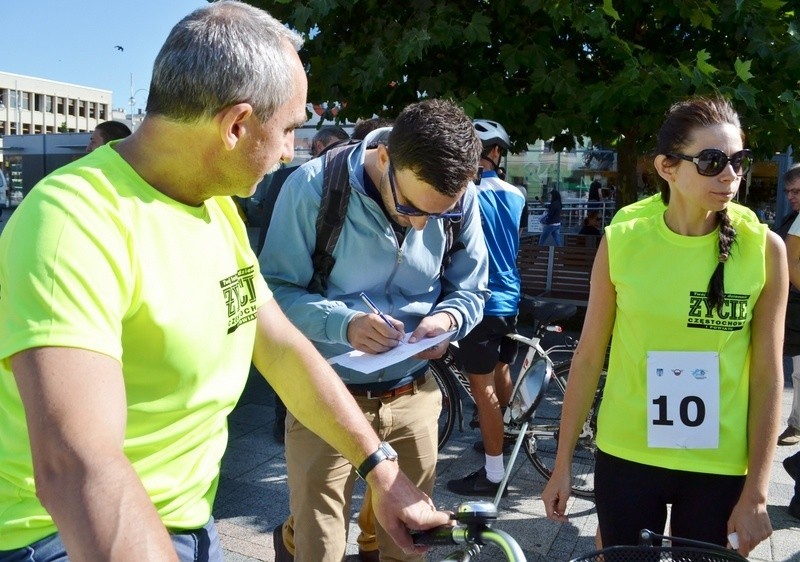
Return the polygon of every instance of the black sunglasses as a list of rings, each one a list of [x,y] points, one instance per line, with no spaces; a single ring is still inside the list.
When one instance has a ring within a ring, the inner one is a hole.
[[[390,187],[392,193],[396,211],[398,214],[406,216],[419,217],[425,216],[431,219],[443,219],[460,220],[463,214],[462,204],[463,197],[459,200],[453,209],[440,213],[430,213],[417,209],[416,207],[400,204],[397,197],[393,166],[390,161],[388,172]]]
[[[746,175],[752,163],[752,151],[748,149],[741,150],[729,156],[722,151],[717,149],[704,149],[696,156],[690,156],[678,153],[669,153],[665,156],[674,157],[695,163],[698,174],[705,176],[715,176],[720,174],[726,167],[730,163],[735,173],[740,176]]]

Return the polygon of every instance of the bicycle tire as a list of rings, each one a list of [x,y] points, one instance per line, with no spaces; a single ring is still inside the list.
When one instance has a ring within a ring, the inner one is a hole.
[[[564,361],[555,366],[553,378],[542,402],[537,409],[532,423],[523,442],[523,449],[536,471],[547,480],[551,477],[556,455],[562,406],[567,375],[572,361]],[[590,499],[594,498],[594,474],[596,451],[597,414],[602,396],[604,376],[601,380],[581,435],[576,445],[572,465],[572,491],[573,495]]]
[[[442,394],[442,407],[438,421],[438,450],[442,450],[451,436],[454,427],[461,411],[461,403],[457,385],[454,379],[454,375],[449,371],[450,367],[442,361],[438,360],[430,361],[431,370]]]

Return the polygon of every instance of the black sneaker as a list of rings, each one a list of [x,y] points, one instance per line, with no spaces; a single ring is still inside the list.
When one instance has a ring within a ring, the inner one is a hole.
[[[480,469],[470,474],[463,478],[448,481],[447,488],[452,492],[460,495],[469,496],[482,496],[495,497],[499,488],[500,483],[495,483],[487,480],[485,466]],[[505,488],[501,497],[505,497],[509,490]]]
[[[800,497],[794,496],[790,502],[788,509],[789,514],[795,518],[800,520]]]
[[[275,554],[275,562],[293,562],[294,558],[293,554],[289,552],[283,539],[282,529],[283,525],[281,522],[273,531],[273,543]]]
[[[515,441],[512,439],[504,438],[502,454],[506,456],[510,455],[513,449]],[[477,453],[485,454],[485,448],[483,440],[479,440],[473,443],[473,448]]]
[[[274,440],[280,444],[285,444],[285,422],[284,418],[277,418],[273,426],[273,436]]]
[[[800,481],[800,452],[788,457],[783,460],[783,465],[786,471],[790,476],[790,477],[796,481]]]

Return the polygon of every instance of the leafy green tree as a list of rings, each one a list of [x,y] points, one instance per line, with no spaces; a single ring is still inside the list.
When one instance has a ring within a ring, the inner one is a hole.
[[[376,115],[391,117],[421,96],[454,98],[471,116],[495,119],[505,124],[518,150],[537,139],[554,139],[554,149],[573,148],[577,139],[589,137],[595,145],[617,149],[621,204],[635,200],[637,156],[648,153],[665,112],[672,103],[691,95],[720,94],[732,100],[742,116],[750,147],[764,157],[797,142],[800,119],[800,36],[794,2],[775,0],[416,0],[383,3],[374,0],[251,0],[308,37],[301,54],[309,71],[309,100],[342,104],[337,120]]]

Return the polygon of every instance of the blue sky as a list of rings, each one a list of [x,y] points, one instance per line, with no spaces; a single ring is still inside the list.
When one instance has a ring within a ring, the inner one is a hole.
[[[133,90],[148,89],[153,61],[170,30],[182,17],[196,8],[207,4],[205,0],[38,0],[3,0],[2,5],[3,21],[1,39],[0,71],[109,90],[113,92],[113,107],[130,110],[131,78],[133,74]],[[135,94],[136,108],[145,108],[146,90]],[[117,45],[123,47],[123,51],[116,49]]]

